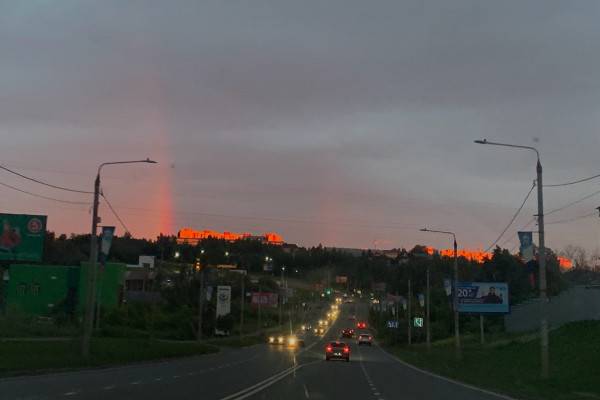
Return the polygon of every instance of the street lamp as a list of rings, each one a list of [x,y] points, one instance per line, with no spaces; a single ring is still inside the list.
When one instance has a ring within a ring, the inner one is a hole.
[[[180,252],[178,251],[177,250],[174,254],[174,258],[177,259],[180,257]]]
[[[452,235],[453,239],[454,261],[454,278],[453,303],[454,317],[455,339],[455,350],[457,359],[461,359],[461,348],[460,337],[459,322],[458,299],[457,295],[458,281],[458,260],[456,236],[454,232],[437,230],[432,230],[427,228],[423,228],[419,231]],[[429,321],[430,317],[429,304],[429,296],[430,298],[429,289],[429,266],[428,264],[427,274],[428,278],[427,279],[428,284],[427,287],[427,308],[426,312],[427,326],[427,338],[428,348],[430,345],[430,325]]]
[[[282,323],[282,319],[283,305],[284,299],[283,292],[284,286],[284,276],[286,267],[282,265],[281,270],[281,276],[280,291],[281,295],[279,313],[279,324],[281,327]]]
[[[100,174],[103,167],[107,165],[145,163],[150,163],[155,164],[156,162],[148,158],[145,160],[106,162],[99,165],[94,185],[94,193],[92,219],[91,239],[90,260],[90,268],[88,280],[88,290],[87,294],[82,339],[82,356],[88,359],[90,351],[90,345],[93,327],[94,315],[94,306],[96,299],[96,288],[97,272],[96,267],[98,256],[97,235],[96,237],[98,222],[98,213],[100,189]]]
[[[537,162],[536,166],[537,180],[537,190],[538,210],[537,214],[538,220],[539,252],[538,256],[539,272],[540,308],[540,327],[541,349],[541,374],[542,378],[547,379],[549,375],[549,348],[548,325],[546,311],[547,293],[546,270],[545,241],[544,215],[543,202],[543,181],[542,177],[543,173],[539,152],[535,147],[502,143],[491,142],[484,139],[473,141],[478,144],[482,144],[523,149],[536,152]]]

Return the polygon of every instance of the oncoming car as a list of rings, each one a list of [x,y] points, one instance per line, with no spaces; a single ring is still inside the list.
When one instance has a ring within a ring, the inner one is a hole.
[[[325,360],[328,361],[334,359],[341,359],[347,362],[351,361],[350,360],[350,348],[345,342],[331,342],[326,346],[325,351]]]
[[[271,335],[270,337],[269,335],[268,342],[269,344],[278,345],[284,345],[286,342],[286,340],[284,336],[282,335]]]

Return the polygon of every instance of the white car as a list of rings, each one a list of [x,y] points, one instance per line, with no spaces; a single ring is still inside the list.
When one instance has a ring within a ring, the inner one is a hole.
[[[368,334],[361,334],[358,336],[358,340],[357,342],[359,346],[364,344],[365,345],[371,346],[372,344],[372,335]]]

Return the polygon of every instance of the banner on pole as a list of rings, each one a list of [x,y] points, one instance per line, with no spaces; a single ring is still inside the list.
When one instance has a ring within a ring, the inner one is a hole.
[[[231,286],[217,286],[217,296],[216,313],[216,317],[225,316],[231,313]]]
[[[526,263],[533,260],[534,256],[533,239],[533,235],[531,231],[526,232],[522,231],[519,231],[518,234],[520,245],[520,251],[522,259]]]

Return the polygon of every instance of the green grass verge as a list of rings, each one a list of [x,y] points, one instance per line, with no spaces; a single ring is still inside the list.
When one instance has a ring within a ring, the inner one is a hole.
[[[80,341],[51,342],[33,341],[0,342],[0,375],[6,376],[58,369],[67,369],[116,365],[138,362],[204,354],[218,351],[217,347],[207,344],[169,342],[138,339],[95,338],[92,343],[92,354],[89,360],[82,359],[79,353],[80,349]]]
[[[254,335],[250,336],[245,336],[241,339],[239,336],[233,337],[217,338],[208,340],[207,343],[217,346],[234,347],[246,347],[265,342],[265,338],[260,335]]]
[[[472,340],[464,343],[462,362],[456,362],[452,342],[435,343],[430,352],[421,344],[408,348],[408,346],[387,348],[402,359],[412,364],[439,374],[481,387],[505,393],[523,399],[565,400],[578,399],[600,399],[600,321],[584,321],[566,325],[552,332],[550,336],[550,379],[546,381],[539,379],[539,365],[540,344],[535,336],[526,335],[521,338],[512,337],[482,346]]]

